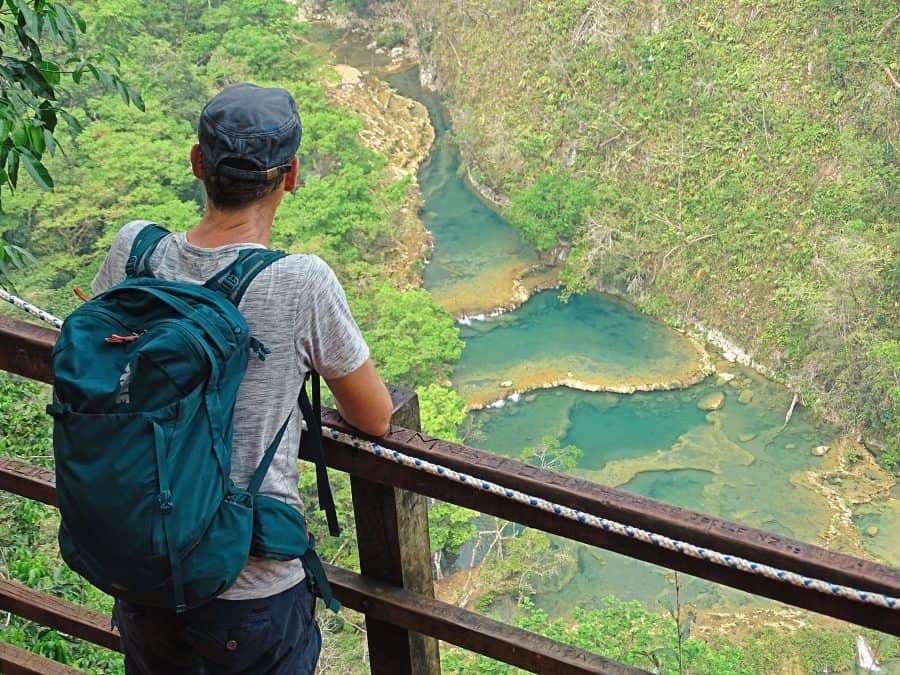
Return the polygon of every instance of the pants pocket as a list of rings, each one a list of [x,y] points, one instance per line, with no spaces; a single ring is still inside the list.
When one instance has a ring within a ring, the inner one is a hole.
[[[271,653],[282,637],[281,632],[274,626],[269,611],[246,614],[239,623],[215,625],[198,625],[186,624],[183,634],[186,640],[203,659],[218,666],[215,672],[223,674],[263,671],[271,658]]]

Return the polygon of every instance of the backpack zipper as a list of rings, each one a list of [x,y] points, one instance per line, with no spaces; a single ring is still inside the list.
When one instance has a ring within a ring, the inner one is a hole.
[[[189,344],[194,352],[195,356],[199,356],[203,361],[208,362],[210,359],[206,351],[200,343],[199,339],[189,330],[182,325],[179,320],[169,319],[163,319],[152,325],[155,327],[164,324],[172,326],[178,332],[187,338]]]
[[[85,306],[79,310],[84,315],[95,315],[103,317],[119,326],[130,333],[136,333],[137,331],[123,323],[120,317],[114,313],[99,307],[87,307]]]

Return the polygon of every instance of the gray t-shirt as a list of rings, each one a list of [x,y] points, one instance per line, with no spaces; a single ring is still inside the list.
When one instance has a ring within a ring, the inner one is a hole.
[[[344,292],[330,267],[315,255],[288,255],[263,270],[250,285],[238,306],[253,335],[272,351],[263,362],[252,354],[235,405],[231,477],[238,486],[246,486],[275,434],[293,408],[291,419],[260,492],[304,509],[299,495],[297,462],[302,420],[297,401],[301,384],[311,368],[327,379],[345,376],[363,365],[370,353],[349,310]],[[242,248],[263,246],[253,243],[232,244],[209,249],[191,245],[182,231],[163,238],[150,260],[150,269],[157,278],[202,284],[233,261]],[[219,597],[236,600],[267,597],[289,589],[305,577],[300,560],[286,562],[251,558],[235,584]],[[103,291],[125,279],[125,266],[134,238],[148,221],[134,221],[124,226],[116,236],[106,259],[91,285],[95,294]]]

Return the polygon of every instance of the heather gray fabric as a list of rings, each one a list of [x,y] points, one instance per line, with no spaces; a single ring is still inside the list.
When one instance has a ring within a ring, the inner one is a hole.
[[[273,263],[253,280],[239,306],[252,332],[271,352],[264,362],[252,355],[236,401],[231,478],[240,486],[247,485],[264,452],[291,409],[295,410],[260,492],[303,508],[299,494],[297,462],[302,417],[296,402],[304,376],[312,367],[325,378],[336,378],[353,372],[366,361],[370,353],[348,308],[345,294],[330,267],[315,255],[290,255]],[[211,249],[199,248],[189,243],[184,232],[163,238],[150,260],[150,270],[159,278],[202,284],[233,261],[241,248],[262,247],[258,244],[232,244]],[[239,600],[271,596],[290,588],[305,577],[300,560],[284,562],[252,558],[236,582],[221,598]],[[125,279],[125,266],[134,237],[148,221],[132,221],[117,233],[106,260],[91,285],[96,294]]]

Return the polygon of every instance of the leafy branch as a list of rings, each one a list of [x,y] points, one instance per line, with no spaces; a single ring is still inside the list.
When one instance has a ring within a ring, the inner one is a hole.
[[[81,125],[59,100],[67,94],[62,85],[64,75],[69,75],[75,84],[80,84],[85,74],[101,85],[105,92],[115,92],[126,102],[144,111],[144,104],[138,91],[125,83],[119,75],[119,60],[111,53],[99,53],[88,56],[70,56],[61,63],[45,57],[45,47],[59,48],[71,55],[78,47],[78,36],[86,31],[86,24],[75,9],[63,3],[38,0],[0,0],[0,193],[4,187],[13,191],[17,186],[20,168],[24,168],[34,183],[43,190],[53,190],[54,182],[44,163],[45,152],[52,157],[60,146],[56,138],[57,124],[61,118],[73,134],[81,131]]]

